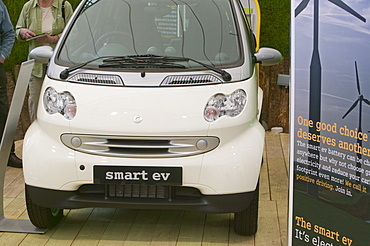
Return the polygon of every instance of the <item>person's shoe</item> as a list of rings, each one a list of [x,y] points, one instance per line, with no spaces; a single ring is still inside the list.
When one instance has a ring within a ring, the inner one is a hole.
[[[13,153],[11,153],[8,161],[8,166],[14,167],[17,168],[21,168],[23,167],[22,160],[19,158]]]

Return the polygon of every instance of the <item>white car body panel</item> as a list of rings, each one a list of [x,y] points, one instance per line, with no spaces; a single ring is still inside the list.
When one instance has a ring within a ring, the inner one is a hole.
[[[39,186],[52,189],[75,190],[83,183],[93,184],[93,166],[99,164],[145,166],[183,166],[183,185],[196,187],[204,194],[224,194],[254,191],[258,179],[264,143],[264,130],[257,120],[258,109],[257,88],[257,80],[255,76],[248,81],[207,86],[173,87],[158,88],[134,87],[109,87],[71,83],[59,82],[46,78],[43,86],[42,91],[51,85],[57,92],[70,91],[75,97],[78,105],[76,118],[71,121],[65,119],[59,114],[50,115],[43,110],[42,97],[39,106],[37,119],[27,132],[24,150],[26,163],[24,168],[25,180],[28,185]],[[111,135],[140,136],[218,136],[221,140],[220,146],[208,153],[201,155],[182,158],[156,158],[152,159],[128,158],[119,158],[91,155],[74,151],[65,146],[60,140],[60,135],[64,133]],[[219,93],[229,94],[242,87],[247,93],[247,103],[243,114],[233,118],[225,116],[215,122],[209,123],[203,119],[203,111],[208,99],[213,95]],[[143,122],[137,123],[133,122],[136,116],[140,116]],[[84,170],[79,169],[80,164],[86,166]],[[102,95],[111,95],[108,97],[98,98]]]

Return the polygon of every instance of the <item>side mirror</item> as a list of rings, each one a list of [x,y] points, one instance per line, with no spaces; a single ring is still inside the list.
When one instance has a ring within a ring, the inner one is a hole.
[[[29,54],[29,58],[35,60],[35,62],[46,64],[48,63],[53,54],[53,50],[52,47],[48,46],[41,46],[33,49]]]
[[[270,66],[275,65],[281,62],[282,58],[282,57],[281,53],[277,50],[272,48],[261,48],[254,54],[256,62],[260,63],[264,66]]]

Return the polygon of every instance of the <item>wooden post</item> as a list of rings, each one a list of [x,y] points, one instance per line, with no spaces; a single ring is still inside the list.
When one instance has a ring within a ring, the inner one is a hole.
[[[290,58],[284,58],[282,62],[277,65],[273,66],[260,66],[260,86],[264,93],[263,105],[262,110],[262,120],[266,122],[269,128],[276,127],[278,126],[283,127],[284,132],[289,132],[289,89],[277,84],[278,74],[290,74]]]

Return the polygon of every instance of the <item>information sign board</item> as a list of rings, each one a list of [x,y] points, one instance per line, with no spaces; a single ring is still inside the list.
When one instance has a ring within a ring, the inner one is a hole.
[[[370,61],[367,50],[370,44],[370,27],[368,21],[370,17],[370,1],[344,0],[292,0],[291,54],[292,58],[291,73],[291,102],[290,195],[290,237],[290,245],[367,245],[370,240],[370,99]]]

